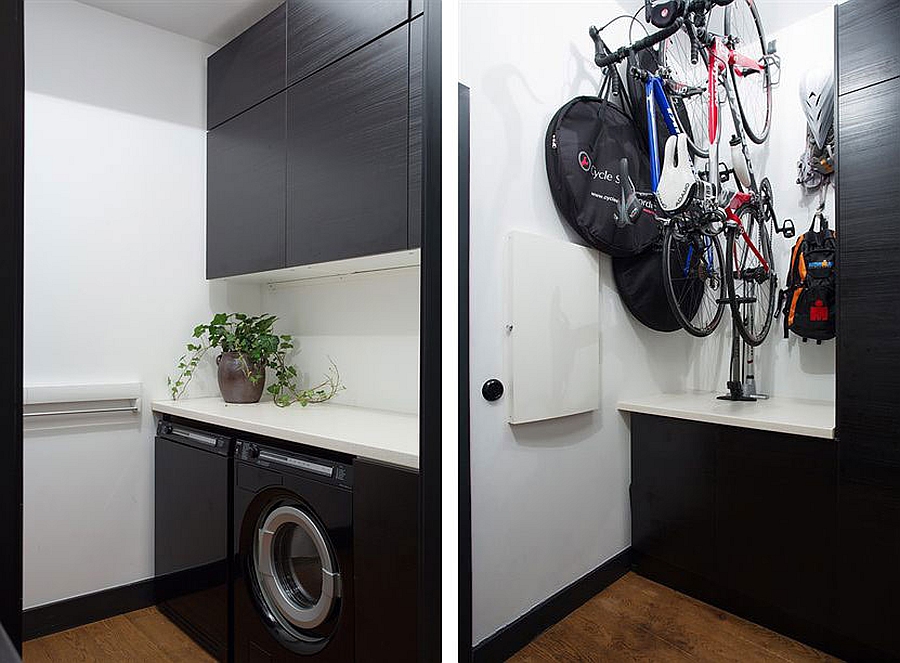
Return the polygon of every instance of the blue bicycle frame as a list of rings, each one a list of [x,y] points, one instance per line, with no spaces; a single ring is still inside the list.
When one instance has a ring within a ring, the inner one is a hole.
[[[657,127],[656,109],[658,105],[670,135],[676,135],[680,132],[675,122],[674,112],[664,90],[662,79],[657,76],[649,76],[645,84],[645,93],[649,148],[650,148],[651,182],[653,194],[657,192],[661,174]]]
[[[645,91],[648,138],[650,152],[651,182],[653,194],[657,192],[661,174],[657,127],[656,109],[658,105],[670,135],[677,135],[681,133],[675,122],[674,111],[664,91],[662,78],[658,76],[649,76],[645,84]],[[683,273],[686,279],[689,273],[694,248],[692,243],[688,248]],[[708,265],[713,265],[713,249],[711,240],[706,236],[705,243]]]

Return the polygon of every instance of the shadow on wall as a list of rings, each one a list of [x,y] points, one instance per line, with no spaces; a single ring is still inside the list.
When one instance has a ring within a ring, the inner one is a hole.
[[[26,38],[26,90],[91,105],[198,128],[205,128],[205,59],[214,49],[210,45],[145,25],[71,0],[61,0],[52,2],[25,2]],[[196,57],[199,66],[184,67],[185,60]]]

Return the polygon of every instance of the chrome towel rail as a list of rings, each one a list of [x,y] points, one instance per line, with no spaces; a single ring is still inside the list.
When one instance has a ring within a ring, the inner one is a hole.
[[[37,411],[23,412],[22,417],[29,417],[63,415],[71,415],[90,414],[107,413],[128,412],[137,413],[141,410],[138,405],[131,405],[133,406],[82,409],[51,411]]]

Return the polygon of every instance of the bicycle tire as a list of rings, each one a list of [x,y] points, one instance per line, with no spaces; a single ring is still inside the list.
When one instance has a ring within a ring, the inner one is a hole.
[[[707,337],[718,327],[724,312],[725,300],[724,265],[720,242],[716,236],[708,236],[697,233],[692,237],[702,237],[709,240],[714,250],[714,262],[718,263],[718,285],[702,276],[700,280],[675,275],[672,271],[685,262],[685,256],[677,251],[684,242],[676,234],[675,223],[669,223],[665,228],[663,242],[663,280],[667,298],[673,314],[680,325],[690,334],[697,337]],[[709,307],[703,307],[703,298],[707,295],[713,296],[713,313],[711,319],[703,325],[696,320],[697,315],[701,308],[709,312]],[[693,257],[686,261],[693,263]]]
[[[762,344],[771,329],[777,297],[778,278],[776,273],[770,237],[765,222],[761,217],[759,208],[750,202],[735,210],[736,215],[741,219],[746,231],[769,265],[769,271],[765,283],[768,290],[768,302],[763,311],[751,310],[755,319],[757,314],[763,314],[763,326],[758,329],[749,327],[744,315],[749,303],[737,301],[754,295],[754,289],[751,279],[741,279],[741,290],[739,293],[735,279],[736,268],[734,261],[737,251],[737,238],[740,233],[737,227],[727,229],[725,268],[725,278],[728,298],[735,326],[741,336],[749,345],[756,347]],[[736,267],[743,272],[751,255],[755,257],[742,237],[743,252],[741,264]],[[744,223],[744,216],[749,212],[753,214],[750,224]],[[754,240],[754,234],[757,230],[760,236]]]
[[[749,57],[753,57],[755,53],[741,50],[741,44],[745,42],[751,49],[759,44],[759,60],[766,54],[765,34],[755,2],[748,0],[735,0],[725,7],[724,28],[726,34],[738,39],[738,51]],[[770,131],[772,116],[772,89],[770,72],[768,66],[763,69],[762,83],[766,106],[762,128],[750,118],[752,101],[749,97],[752,90],[756,87],[755,83],[756,77],[738,77],[733,68],[729,67],[733,86],[743,127],[752,141],[757,144],[764,143]],[[748,23],[748,16],[742,12],[749,10],[752,27]],[[739,31],[749,34],[734,34]],[[746,81],[751,81],[751,85],[745,85]],[[740,17],[735,15],[741,11]]]
[[[659,53],[660,64],[670,69],[677,82],[691,86],[708,87],[708,56],[705,48],[700,48],[697,64],[690,63],[690,39],[686,27],[661,42]],[[709,153],[708,123],[709,123],[707,103],[709,92],[690,99],[679,98],[669,94],[669,100],[673,107],[676,123],[680,131],[687,135],[689,151],[697,157],[706,158]]]

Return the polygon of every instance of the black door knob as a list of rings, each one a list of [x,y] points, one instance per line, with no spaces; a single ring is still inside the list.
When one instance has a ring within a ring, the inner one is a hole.
[[[482,394],[485,399],[490,402],[496,401],[500,399],[504,392],[504,386],[498,379],[489,379],[482,385]]]

